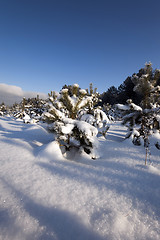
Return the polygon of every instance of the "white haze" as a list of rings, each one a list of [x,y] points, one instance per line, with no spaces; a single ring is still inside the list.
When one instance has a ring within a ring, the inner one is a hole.
[[[4,102],[7,105],[11,105],[15,103],[15,102],[18,103],[22,100],[23,97],[29,98],[36,97],[38,95],[39,95],[41,99],[42,97],[43,99],[47,98],[47,94],[36,92],[28,92],[21,90],[23,89],[17,86],[11,85],[0,83],[0,103]]]

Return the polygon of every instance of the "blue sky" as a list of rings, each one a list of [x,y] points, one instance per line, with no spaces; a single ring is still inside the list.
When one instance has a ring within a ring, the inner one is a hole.
[[[37,91],[47,93],[52,90],[59,91],[64,84],[69,84],[78,83],[81,88],[87,88],[91,82],[97,88],[100,93],[106,91],[109,87],[113,85],[117,87],[129,76],[138,71],[146,62],[151,61],[153,64],[153,68],[160,68],[160,13],[159,15],[160,4],[160,0],[138,0],[131,1],[125,0],[96,0],[2,0],[0,2],[0,83],[19,86],[25,91]]]

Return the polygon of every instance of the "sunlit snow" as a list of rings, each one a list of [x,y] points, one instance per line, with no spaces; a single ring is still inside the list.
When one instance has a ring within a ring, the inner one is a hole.
[[[54,135],[47,132],[43,124],[25,124],[21,121],[17,121],[8,117],[0,117],[0,240],[7,240],[123,240],[160,240],[160,150],[156,149],[152,144],[150,148],[151,154],[148,160],[147,166],[144,165],[145,157],[145,149],[141,146],[135,146],[129,141],[124,139],[127,130],[118,123],[113,123],[110,127],[105,139],[104,137],[98,138],[99,145],[98,150],[102,158],[95,160],[89,159],[88,155],[83,152],[81,155],[76,154],[68,160],[61,153],[58,143],[54,141]]]

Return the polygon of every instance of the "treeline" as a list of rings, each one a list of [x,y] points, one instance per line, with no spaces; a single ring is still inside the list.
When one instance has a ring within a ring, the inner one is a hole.
[[[137,74],[135,72],[132,76],[128,76],[126,80],[117,88],[115,86],[111,86],[106,92],[102,93],[100,97],[102,101],[101,104],[101,105],[108,104],[113,105],[118,103],[122,104],[126,104],[126,102],[128,99],[132,99],[132,101],[139,106],[143,98],[143,94],[145,93],[141,92],[135,91],[135,76],[139,78],[140,79],[146,74],[148,74],[148,79],[153,81],[154,79],[155,83],[155,86],[160,86],[160,70],[157,69],[153,70],[152,68],[152,64],[150,63],[146,63],[144,68],[141,68]],[[146,84],[148,83],[144,81],[144,84]],[[145,90],[145,86],[144,85],[144,90]]]

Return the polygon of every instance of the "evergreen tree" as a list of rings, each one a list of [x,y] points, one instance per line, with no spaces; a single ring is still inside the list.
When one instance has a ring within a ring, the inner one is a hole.
[[[127,105],[119,104],[116,105],[118,109],[120,109],[122,112],[122,124],[126,126],[128,128],[128,132],[126,136],[126,138],[131,138],[133,143],[136,145],[141,145],[140,130],[141,127],[140,127],[142,119],[143,112],[142,108],[137,105],[133,103],[131,99],[128,99],[127,101]]]
[[[102,105],[104,104],[108,104],[106,103],[113,105],[117,103],[118,103],[118,91],[116,87],[115,86],[111,86],[107,91],[108,92],[104,92],[101,96],[102,101]]]
[[[38,97],[33,98],[29,98],[27,99],[24,97],[20,104],[13,104],[12,109],[13,115],[14,117],[22,119],[25,123],[34,123],[39,121],[42,120],[42,115],[45,109],[45,107],[46,101],[39,98],[39,95],[36,96]]]
[[[49,123],[49,127],[50,131],[56,132],[56,138],[64,152],[69,151],[75,149],[82,150],[91,155],[92,158],[96,158],[94,147],[97,145],[96,136],[98,132],[96,128],[90,124],[84,121],[78,120],[79,112],[83,109],[93,105],[91,104],[92,100],[92,96],[88,96],[86,90],[80,89],[78,84],[74,84],[70,89],[71,93],[69,94],[68,88],[64,88],[58,93],[53,92],[49,94],[48,105],[48,111],[44,113],[44,117],[45,121]]]
[[[134,84],[131,77],[128,77],[118,88],[118,103],[125,104],[128,99],[132,99],[132,100],[135,104],[139,104],[139,103],[141,100],[140,95],[138,94],[133,90],[135,85]]]
[[[99,100],[100,95],[97,91],[97,87],[93,89],[93,85],[91,82],[89,89],[90,90],[86,89],[87,93],[87,96],[91,97],[91,101],[89,101],[89,104],[80,111],[79,110],[78,119],[81,120],[82,120],[89,123],[94,126],[98,129],[98,133],[103,135],[104,136],[105,136],[109,128],[109,118],[99,105],[100,99]]]
[[[104,136],[105,137],[107,132],[109,128],[110,122],[109,118],[106,114],[101,108],[102,107],[95,107],[97,108],[93,108],[91,112],[90,109],[91,108],[85,108],[81,111],[80,111],[78,119],[89,123],[90,124],[94,126],[98,129],[98,133]]]
[[[136,74],[132,75],[132,80],[135,86],[134,89],[134,91],[140,94],[142,99],[141,103],[140,103],[143,109],[150,109],[154,103],[153,97],[154,93],[153,89],[154,89],[157,84],[158,79],[157,72],[157,71],[154,72],[152,68],[152,64],[150,63],[146,63],[144,68],[140,70],[138,74]]]
[[[128,133],[126,137],[127,138],[131,138],[133,143],[136,145],[140,145],[143,144],[146,149],[146,160],[147,158],[147,154],[149,147],[150,141],[150,137],[151,139],[153,135],[158,134],[160,138],[160,106],[152,105],[149,109],[143,108],[134,104],[132,101],[133,100],[129,100],[127,101],[128,105],[117,104],[117,106],[123,113],[122,124],[128,127]],[[156,141],[158,142],[154,142],[155,146],[159,149],[160,149],[160,144],[158,140]]]
[[[0,105],[0,115],[2,115],[2,116],[7,113],[7,107],[3,101]]]
[[[150,100],[149,99],[150,92],[153,87],[160,86],[160,70],[158,69],[153,70],[152,67],[152,62],[151,64],[150,62],[145,64],[145,67],[140,69],[138,73],[134,73],[131,77],[129,76],[118,88],[118,89],[113,86],[112,86],[105,92],[101,94],[102,103],[101,105],[107,104],[107,103],[112,105],[112,106],[117,103],[125,104],[127,100],[128,99],[132,99],[132,101],[139,106],[143,98],[143,102],[144,106],[148,107],[147,105]]]

